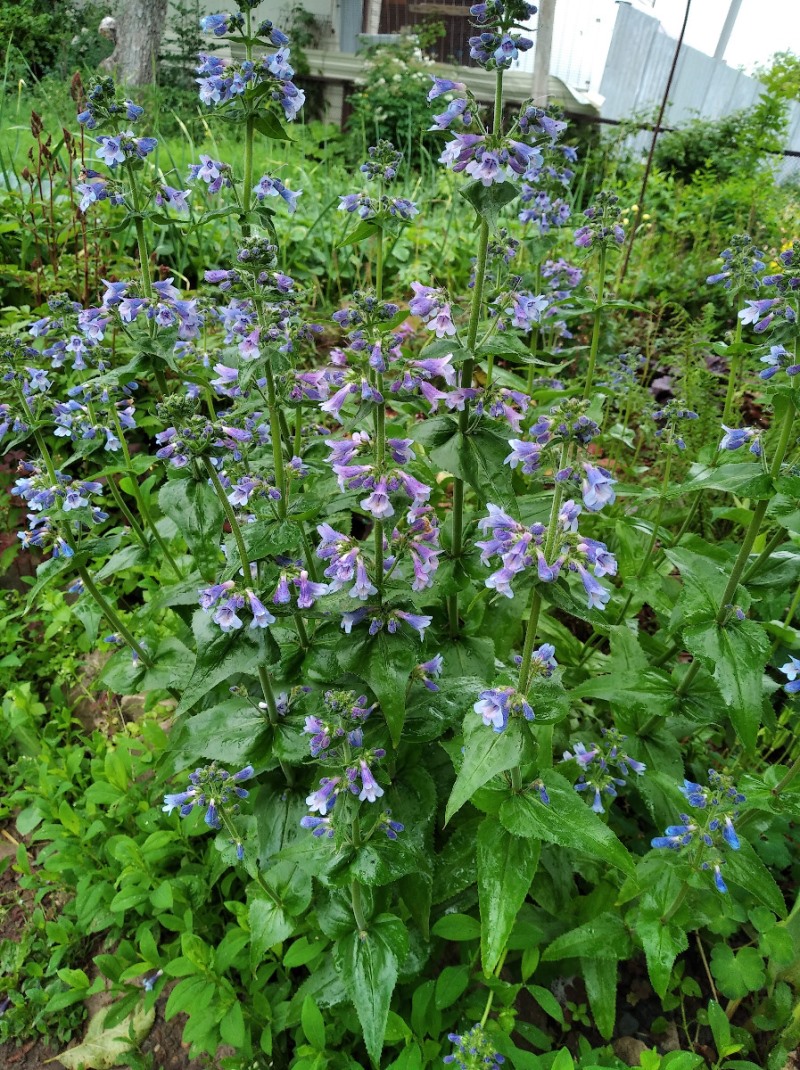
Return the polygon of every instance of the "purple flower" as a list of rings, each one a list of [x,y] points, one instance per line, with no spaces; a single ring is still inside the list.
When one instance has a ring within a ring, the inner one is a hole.
[[[514,693],[512,687],[497,689],[487,689],[480,693],[478,701],[473,706],[475,712],[482,718],[484,725],[492,727],[495,732],[502,732],[506,727],[508,722],[510,701]]]
[[[774,316],[773,307],[780,303],[778,298],[772,299],[746,300],[746,308],[738,312],[738,317],[744,325],[753,324],[756,332],[761,333],[768,327]]]
[[[375,802],[378,798],[384,795],[384,791],[377,782],[374,777],[365,760],[361,759],[359,763],[359,768],[362,788],[358,796],[359,801]]]
[[[434,85],[429,91],[427,98],[429,102],[446,93],[451,92],[466,92],[466,85],[463,83],[446,79],[431,75]]]
[[[402,620],[418,633],[423,640],[425,631],[430,625],[433,619],[431,616],[416,614],[412,614],[405,611],[395,610],[395,616]]]
[[[784,690],[788,693],[795,693],[800,691],[800,659],[794,657],[790,655],[789,661],[779,668],[779,671],[787,677],[787,682],[784,686]]]
[[[603,468],[584,463],[583,467],[586,474],[582,484],[582,493],[584,504],[589,511],[596,512],[600,510],[605,506],[613,504],[616,496],[613,487],[615,481],[609,471]]]
[[[513,451],[505,458],[504,463],[509,465],[513,469],[521,465],[523,474],[532,474],[539,468],[540,456],[542,447],[538,443],[515,439],[508,442]]]
[[[253,619],[250,628],[265,628],[274,623],[276,619],[249,588],[246,592],[248,599],[249,607],[253,615]]]
[[[324,816],[334,807],[339,790],[340,776],[331,778],[322,778],[318,789],[307,797],[306,803],[312,812],[316,812]]]

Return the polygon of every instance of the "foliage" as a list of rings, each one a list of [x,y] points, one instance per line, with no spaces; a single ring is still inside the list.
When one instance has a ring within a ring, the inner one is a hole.
[[[235,42],[231,58],[207,53],[197,73],[202,104],[229,135],[158,143],[139,107],[106,79],[81,94],[71,156],[34,120],[36,179],[5,194],[18,219],[36,221],[34,245],[9,230],[18,306],[4,313],[0,417],[22,562],[31,564],[25,591],[5,595],[0,657],[3,814],[15,843],[11,908],[22,911],[18,936],[0,941],[4,986],[0,1038],[45,1035],[76,1048],[65,1062],[77,1064],[128,1034],[131,1067],[147,1064],[135,1047],[155,1012],[186,1015],[183,1040],[224,1066],[420,1070],[442,1064],[546,1070],[621,1066],[626,1003],[636,1006],[651,1046],[635,1056],[646,1070],[781,1068],[797,1042],[797,835],[800,759],[793,727],[800,688],[798,554],[798,220],[776,191],[706,170],[685,183],[662,170],[655,177],[628,279],[617,281],[616,256],[631,223],[635,174],[611,189],[574,190],[578,160],[562,119],[525,103],[512,124],[480,107],[463,84],[425,77],[451,172],[406,176],[402,151],[378,137],[356,171],[319,127],[297,132],[303,99],[279,29],[243,6],[203,20],[205,32]],[[499,76],[526,47],[524,6],[477,8],[473,58]],[[108,984],[114,1004],[82,1034],[85,1002]],[[63,222],[77,251],[42,268],[35,251],[56,251]],[[757,234],[725,232],[757,206]],[[101,270],[74,274],[94,245]],[[681,1050],[655,1050],[668,1029]]]
[[[769,95],[780,100],[791,101],[800,101],[800,57],[788,50],[773,54],[767,66],[757,67],[754,73],[756,78],[761,82]]]
[[[413,167],[434,151],[437,139],[429,133],[430,115],[425,99],[430,83],[432,61],[426,57],[425,50],[431,34],[437,35],[437,30],[421,30],[416,27],[413,33],[404,33],[391,43],[372,44],[363,49],[363,79],[348,98],[352,111],[347,125],[359,153],[363,155],[367,146],[380,138],[390,140],[401,149]]]
[[[780,150],[783,146],[781,140],[786,128],[785,105],[777,96],[764,95],[754,107],[739,110],[717,119],[694,119],[680,129],[661,134],[656,147],[655,162],[660,169],[685,181],[691,179],[697,172],[704,171],[722,179],[729,178],[735,173],[760,166],[766,151]]]
[[[76,65],[92,68],[111,51],[109,44],[97,36],[96,30],[102,18],[110,12],[109,4],[101,0],[79,3],[74,0],[64,3],[57,0],[18,0],[13,4],[0,4],[0,33],[12,57],[12,65],[20,76],[25,77],[31,74],[37,79],[48,73],[57,73],[62,77],[69,76]]]

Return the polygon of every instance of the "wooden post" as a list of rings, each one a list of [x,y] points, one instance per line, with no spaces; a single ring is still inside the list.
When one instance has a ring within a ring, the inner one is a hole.
[[[538,0],[538,18],[534,58],[532,97],[534,104],[540,107],[547,107],[549,92],[549,79],[556,0]]]

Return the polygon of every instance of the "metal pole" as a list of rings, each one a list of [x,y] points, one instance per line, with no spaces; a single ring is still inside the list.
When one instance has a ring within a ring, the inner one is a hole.
[[[726,49],[741,7],[742,0],[731,0],[727,15],[713,56],[714,60],[722,60]]]
[[[628,237],[623,260],[618,278],[619,284],[624,280],[627,270],[633,244],[642,215],[648,182],[652,167],[657,140],[662,127],[662,123],[667,105],[670,91],[677,67],[691,7],[692,0],[686,0],[686,6],[682,25],[674,53],[672,62],[652,137],[637,205]]]
[[[549,96],[549,79],[556,0],[538,0],[538,17],[534,58],[532,97],[534,103],[540,107],[546,107]]]

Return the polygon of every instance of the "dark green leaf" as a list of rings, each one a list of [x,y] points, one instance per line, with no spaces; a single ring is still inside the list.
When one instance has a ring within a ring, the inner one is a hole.
[[[369,220],[362,220],[356,226],[335,248],[343,248],[352,244],[357,244],[375,235],[380,229],[377,224]]]
[[[250,942],[250,956],[252,969],[256,969],[261,962],[266,951],[270,948],[288,938],[294,930],[295,924],[283,908],[276,903],[274,899],[259,891],[257,896],[250,901],[248,912],[248,918],[251,937]]]
[[[739,850],[726,852],[726,863],[723,869],[725,879],[740,886],[780,917],[786,917],[786,907],[783,896],[773,877],[758,856],[750,843],[742,838]]]
[[[705,624],[699,623],[684,629],[683,636],[687,649],[711,672],[724,700],[732,723],[745,748],[750,751],[754,749],[761,720],[763,695],[762,679],[769,648],[769,640],[762,627],[753,621],[738,621],[734,618],[724,627],[713,622]]]
[[[395,744],[399,743],[406,711],[406,696],[410,674],[417,660],[417,645],[408,637],[399,633],[391,635],[382,631],[373,637],[365,633],[352,638],[337,652],[342,667],[366,682],[377,698]]]
[[[665,996],[675,960],[680,953],[688,948],[688,939],[684,931],[673,923],[662,923],[661,918],[641,914],[634,926],[645,952],[649,976],[654,989],[661,998]]]
[[[256,129],[266,137],[274,140],[287,141],[294,141],[294,139],[288,132],[272,111],[263,111],[256,116],[254,122]]]
[[[510,452],[507,438],[490,428],[481,425],[473,432],[465,435],[459,430],[446,442],[431,449],[430,454],[433,463],[468,483],[476,491],[482,502],[491,502],[501,505],[516,514],[518,509],[516,496],[513,488],[511,469],[503,463]]]
[[[370,922],[365,932],[354,932],[337,940],[334,951],[336,967],[359,1017],[368,1053],[374,1064],[379,1065],[383,1046],[391,998],[397,979],[399,967],[408,951],[408,934],[405,924],[398,918],[389,914],[381,914]]]
[[[480,180],[474,180],[461,187],[460,194],[471,204],[479,218],[487,223],[491,231],[497,230],[501,210],[518,196],[519,190],[515,184],[508,181],[490,183],[487,187]]]
[[[542,961],[550,961],[587,956],[620,960],[627,958],[631,951],[631,939],[625,926],[617,913],[607,912],[561,935],[548,945],[542,956]]]
[[[595,1023],[602,1037],[606,1040],[610,1039],[614,1031],[618,977],[618,966],[614,958],[581,958],[581,966],[590,1006]]]
[[[265,629],[242,629],[229,633],[221,632],[205,613],[199,610],[194,614],[193,625],[198,653],[194,671],[181,699],[177,712],[181,713],[189,709],[203,696],[215,686],[235,674],[245,673],[256,677],[258,665],[273,664],[277,659],[277,648],[274,640]]]
[[[494,776],[519,764],[522,754],[522,725],[518,719],[510,720],[506,729],[498,733],[487,726],[471,711],[464,719],[464,758],[447,804],[445,819],[447,823],[474,793]]]
[[[516,794],[504,802],[500,810],[500,821],[514,835],[539,838],[555,844],[580,850],[614,866],[627,874],[634,873],[633,862],[627,850],[613,833],[578,795],[566,779],[554,771],[543,771],[542,776],[550,801],[547,805],[540,800],[538,792]]]
[[[479,827],[477,841],[477,865],[481,928],[481,957],[484,974],[491,975],[505,949],[518,913],[526,897],[538,865],[541,844],[538,840],[513,835],[504,828],[496,817],[487,816]]]
[[[172,520],[184,538],[192,554],[198,570],[203,577],[210,582],[214,581],[220,557],[220,544],[224,515],[222,506],[215,492],[207,483],[188,478],[170,479],[163,485],[158,496],[159,506],[164,514]]]

